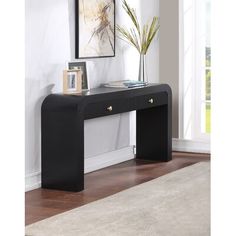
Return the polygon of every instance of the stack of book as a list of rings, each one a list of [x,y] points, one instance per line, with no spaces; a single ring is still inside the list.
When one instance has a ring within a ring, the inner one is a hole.
[[[130,88],[139,87],[143,87],[148,85],[148,83],[146,82],[131,80],[122,80],[120,81],[115,81],[107,83],[103,85],[104,87],[117,88]]]

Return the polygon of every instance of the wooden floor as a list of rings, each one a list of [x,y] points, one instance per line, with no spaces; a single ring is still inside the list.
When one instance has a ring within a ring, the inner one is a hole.
[[[34,190],[26,193],[25,198],[25,221],[26,225],[39,221],[52,216],[72,209],[103,198],[129,188],[142,183],[149,181],[158,177],[179,169],[202,161],[210,161],[210,155],[206,154],[178,153],[176,151],[173,155],[173,160],[166,163],[161,163],[139,160],[132,160],[94,172],[85,175],[85,190],[82,192],[76,193],[60,191],[41,189]]]

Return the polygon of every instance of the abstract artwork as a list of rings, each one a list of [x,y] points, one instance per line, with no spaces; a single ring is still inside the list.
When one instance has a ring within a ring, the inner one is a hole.
[[[115,56],[115,0],[76,0],[76,58],[86,58],[107,57],[111,57]]]

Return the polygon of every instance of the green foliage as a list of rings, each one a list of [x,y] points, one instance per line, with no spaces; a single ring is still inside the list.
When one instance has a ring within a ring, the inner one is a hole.
[[[211,100],[211,70],[206,70],[206,100]]]
[[[207,47],[205,48],[206,56],[206,61],[205,65],[207,68],[206,67],[205,80],[206,89],[205,93],[206,98],[204,98],[208,101],[211,101],[211,66],[211,47]],[[206,103],[206,115],[205,119],[206,125],[206,133],[211,133],[211,103]]]
[[[134,26],[134,28],[127,29],[127,28],[117,25],[116,27],[120,35],[121,40],[122,39],[136,48],[140,54],[146,54],[151,43],[155,36],[159,30],[160,26],[158,17],[153,17],[151,24],[146,24],[141,27],[140,26],[135,9],[130,7],[126,1],[127,0],[123,0],[123,8],[127,14],[130,18]]]
[[[206,133],[211,133],[211,105],[210,104],[206,104]]]
[[[205,48],[206,54],[206,67],[211,67],[211,47],[207,47]]]

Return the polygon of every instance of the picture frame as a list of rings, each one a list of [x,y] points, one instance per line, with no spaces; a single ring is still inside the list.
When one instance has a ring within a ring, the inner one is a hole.
[[[82,91],[82,73],[81,69],[78,69],[74,70],[64,70],[63,73],[63,93],[66,94],[72,94],[81,93]]]
[[[74,61],[76,62],[67,62],[67,69],[70,70],[79,70],[77,69],[81,70],[82,74],[81,76],[82,82],[82,90],[85,91],[90,89],[88,77],[87,64],[86,62],[78,62]]]
[[[75,58],[79,59],[90,58],[98,58],[115,57],[115,51],[116,47],[115,42],[116,35],[115,24],[115,0],[92,0],[88,1],[84,0],[75,0]]]

